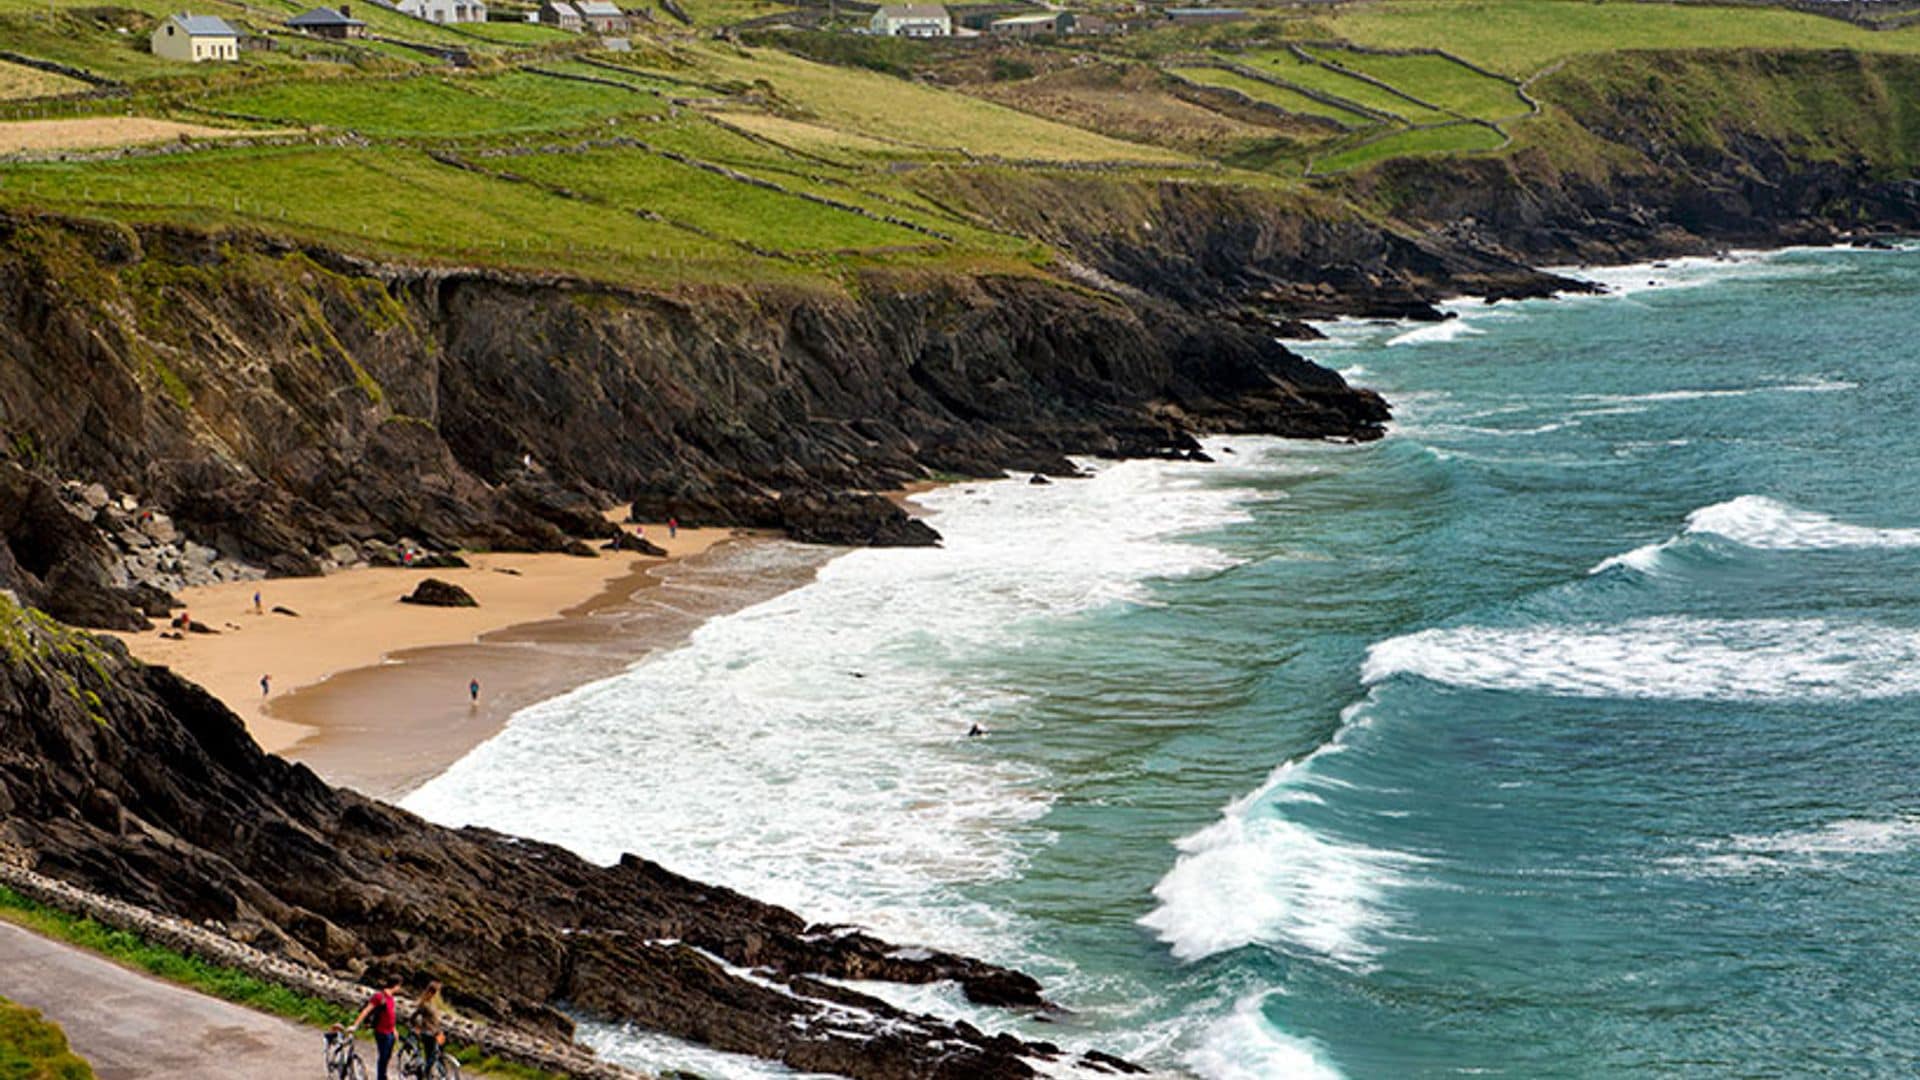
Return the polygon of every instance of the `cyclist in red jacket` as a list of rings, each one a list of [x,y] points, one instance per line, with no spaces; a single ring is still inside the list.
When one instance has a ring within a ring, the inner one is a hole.
[[[403,984],[398,974],[391,974],[378,984],[380,988],[371,997],[348,1029],[353,1032],[371,1015],[377,1054],[376,1080],[388,1080],[388,1068],[396,1043],[397,1015],[398,1004],[395,995]]]

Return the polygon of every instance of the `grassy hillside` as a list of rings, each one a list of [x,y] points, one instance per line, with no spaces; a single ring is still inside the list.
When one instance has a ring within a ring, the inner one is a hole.
[[[1656,124],[1686,145],[1725,146],[1729,117],[1757,114],[1750,129],[1823,161],[1859,154],[1886,170],[1912,163],[1913,94],[1871,56],[1920,54],[1920,28],[1880,32],[1773,8],[1548,0],[1393,0],[1328,10],[1276,9],[1254,22],[1052,42],[909,42],[831,33],[763,34],[747,45],[717,40],[704,28],[780,9],[762,0],[689,2],[696,28],[662,17],[640,27],[631,52],[602,52],[596,39],[521,23],[442,28],[367,4],[354,7],[386,41],[319,42],[279,27],[304,0],[209,0],[195,6],[274,43],[234,64],[183,65],[150,55],[145,34],[176,1],[0,0],[0,43],[123,85],[104,96],[68,76],[0,62],[0,118],[70,117],[82,125],[0,143],[0,202],[125,220],[244,226],[277,231],[386,258],[552,270],[657,286],[725,280],[838,282],[864,267],[900,265],[1043,273],[1054,257],[994,206],[953,200],[955,170],[1107,171],[1130,182],[1339,188],[1342,179],[1393,159],[1532,154],[1571,168],[1636,155],[1593,131]],[[168,146],[129,154],[81,148],[136,140],[127,116],[233,128],[238,144],[155,127]],[[1870,58],[1833,79],[1789,60],[1833,48]],[[463,50],[470,66],[453,67],[431,48]],[[1538,115],[1519,84],[1548,106]]]
[[[1868,52],[1920,52],[1920,26],[1891,31],[1866,30],[1835,19],[1770,7],[1579,0],[1385,0],[1379,3],[1345,6],[1324,22],[1337,35],[1360,44],[1403,49],[1438,47],[1493,70],[1524,77],[1571,56],[1657,49],[1746,49],[1757,48],[1844,49]]]

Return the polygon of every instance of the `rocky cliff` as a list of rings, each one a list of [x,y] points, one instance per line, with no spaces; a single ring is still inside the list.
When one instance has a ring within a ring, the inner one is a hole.
[[[1775,247],[1793,243],[1833,244],[1877,231],[1920,231],[1920,133],[1911,121],[1911,103],[1920,92],[1920,59],[1836,51],[1723,50],[1622,53],[1576,58],[1547,72],[1530,87],[1547,105],[1545,114],[1517,128],[1514,148],[1504,155],[1391,161],[1332,185],[1339,196],[1374,209],[1435,244],[1461,246],[1531,263],[1617,262],[1684,253],[1705,254],[1731,246]]]
[[[955,981],[978,1004],[1044,1008],[1037,983],[1019,973],[936,951],[898,948],[848,928],[809,925],[788,911],[688,880],[634,856],[602,868],[555,847],[477,829],[449,830],[319,780],[307,769],[261,751],[227,708],[168,671],[131,663],[117,643],[71,630],[0,595],[0,851],[49,876],[194,921],[214,921],[239,940],[314,965],[356,974],[370,968],[444,980],[458,1009],[470,1016],[557,1034],[571,1030],[568,1012],[627,1021],[718,1047],[854,1077],[1026,1077],[1033,1061],[1066,1060],[1056,1049],[900,1011],[826,980]],[[1127,1068],[1096,1057],[1082,1063],[1098,1072]]]
[[[1156,454],[1189,448],[1194,428],[1370,438],[1388,414],[1380,399],[1285,351],[1257,330],[1216,323],[1157,300],[1130,303],[1042,276],[867,275],[853,289],[692,287],[676,293],[634,292],[566,280],[377,265],[265,239],[0,214],[0,457],[39,474],[99,484],[163,509],[191,541],[272,573],[313,573],[327,560],[407,537],[430,548],[563,549],[576,537],[605,535],[604,507],[632,500],[641,513],[697,521],[791,528],[804,535],[900,535],[897,523],[840,528],[850,506],[885,515],[886,504],[838,497],[947,473],[1065,470],[1064,453]],[[122,625],[137,596],[66,603],[67,613],[116,609],[93,625]],[[14,575],[0,582],[46,593],[48,582]]]

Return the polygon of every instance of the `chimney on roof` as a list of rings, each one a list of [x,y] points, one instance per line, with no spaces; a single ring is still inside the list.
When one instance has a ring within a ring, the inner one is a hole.
[[[345,4],[341,4],[338,9],[343,18],[351,19],[351,10],[349,5]]]

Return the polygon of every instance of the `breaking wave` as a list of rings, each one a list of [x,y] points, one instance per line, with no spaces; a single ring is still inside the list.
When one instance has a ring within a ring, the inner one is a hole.
[[[1681,533],[1670,539],[1605,559],[1590,570],[1592,574],[1619,567],[1645,572],[1655,571],[1663,554],[1691,537],[1712,536],[1755,550],[1790,551],[1920,547],[1920,528],[1862,526],[1813,511],[1803,510],[1764,496],[1745,495],[1698,509],[1688,515]]]
[[[1402,675],[1469,689],[1514,691],[1573,697],[1760,702],[1802,700],[1870,700],[1920,694],[1920,631],[1868,624],[1837,623],[1821,619],[1717,620],[1672,616],[1605,624],[1430,629],[1394,638],[1371,647],[1362,672],[1369,685]]]

